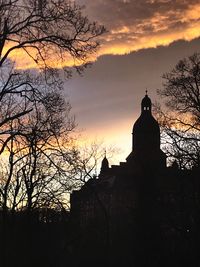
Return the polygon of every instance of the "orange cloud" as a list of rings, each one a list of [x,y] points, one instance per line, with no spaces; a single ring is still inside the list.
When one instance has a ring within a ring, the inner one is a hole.
[[[184,12],[169,11],[169,12],[165,14],[155,13],[153,17],[143,20],[139,23],[133,26],[125,27],[125,26],[117,30],[112,30],[108,37],[105,38],[105,42],[102,46],[99,52],[99,55],[109,54],[120,55],[126,54],[135,51],[142,49],[150,48],[154,48],[158,46],[166,46],[177,40],[185,40],[190,41],[200,36],[200,4],[192,6]],[[176,19],[172,19],[173,16]]]
[[[99,39],[102,44],[98,54],[90,56],[87,61],[95,61],[100,56],[110,54],[117,55],[121,55],[140,50],[141,49],[154,48],[158,46],[166,46],[175,41],[183,39],[184,40],[190,41],[200,36],[200,3],[195,3],[195,1],[187,1],[183,3],[182,1],[176,1],[176,3],[170,0],[143,0],[143,4],[129,1],[123,1],[115,3],[111,1],[104,1],[104,6],[101,1],[98,0],[91,5],[88,4],[88,8],[93,8],[92,10],[97,17],[110,31]],[[65,55],[64,60],[62,60],[52,52],[48,60],[48,64],[55,68],[59,68],[67,66],[81,65],[83,61],[76,61],[67,54]],[[36,64],[28,56],[24,51],[19,49],[15,51],[15,53],[11,54],[11,59],[15,61],[18,68],[35,68]],[[109,7],[114,7],[114,5],[118,5],[116,14],[112,14],[106,9]],[[104,7],[107,13],[97,12],[98,9]],[[136,11],[140,11],[140,16],[137,15]],[[135,7],[136,10],[135,13],[133,12]],[[146,9],[148,12],[144,13]]]

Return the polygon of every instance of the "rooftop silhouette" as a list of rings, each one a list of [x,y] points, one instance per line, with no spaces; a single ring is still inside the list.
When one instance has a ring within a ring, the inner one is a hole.
[[[105,155],[102,161],[101,170],[98,178],[89,180],[83,185],[81,189],[72,193],[71,198],[71,217],[74,227],[84,237],[81,241],[82,247],[76,248],[79,252],[79,260],[85,262],[93,264],[99,260],[105,266],[159,266],[175,266],[185,266],[182,262],[189,264],[194,260],[189,256],[193,255],[189,247],[185,248],[186,237],[195,226],[189,224],[186,231],[185,224],[193,215],[193,221],[198,221],[198,216],[194,218],[193,211],[187,209],[191,204],[190,194],[200,194],[199,170],[192,171],[184,171],[179,169],[177,163],[170,167],[166,167],[166,156],[160,147],[160,128],[158,123],[152,114],[152,104],[146,90],[146,94],[141,102],[141,113],[139,117],[133,125],[132,140],[132,149],[125,162],[122,162],[118,165],[109,166],[108,160]],[[179,244],[180,236],[185,241]],[[86,253],[90,250],[90,256]],[[178,245],[174,245],[176,241]]]

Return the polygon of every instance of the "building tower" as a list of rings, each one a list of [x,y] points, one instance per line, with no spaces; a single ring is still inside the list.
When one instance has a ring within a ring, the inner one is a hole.
[[[109,168],[109,163],[107,158],[106,155],[105,155],[102,161],[101,168],[101,174],[104,174],[108,172]]]
[[[127,162],[131,164],[136,164],[142,167],[154,168],[162,168],[166,167],[166,156],[160,148],[160,128],[158,123],[155,119],[152,114],[152,105],[151,100],[147,94],[146,90],[146,94],[141,103],[141,115],[136,121],[133,126],[132,137],[132,151],[127,158]]]

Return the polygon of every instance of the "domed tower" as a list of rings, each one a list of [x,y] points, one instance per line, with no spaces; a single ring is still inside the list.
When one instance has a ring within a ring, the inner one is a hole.
[[[158,122],[156,121],[152,115],[151,111],[152,105],[151,100],[148,96],[147,94],[146,94],[141,103],[141,114],[139,118],[136,121],[133,127],[132,138],[133,138],[132,145],[132,150],[136,153],[146,152],[150,150],[159,150],[160,148],[160,130]]]
[[[133,128],[132,137],[132,153],[128,156],[127,161],[130,162],[134,160],[137,164],[144,166],[158,167],[162,167],[166,166],[166,156],[160,148],[160,128],[158,123],[152,115],[152,105],[151,100],[147,94],[146,90],[146,94],[141,103],[141,114],[134,124]]]
[[[99,177],[100,178],[106,177],[109,173],[110,168],[109,167],[109,162],[106,156],[106,152],[105,150],[105,155],[101,163],[101,168],[100,172]]]
[[[105,156],[103,160],[102,159],[101,169],[101,173],[106,173],[109,169],[109,163],[107,158],[105,154]]]

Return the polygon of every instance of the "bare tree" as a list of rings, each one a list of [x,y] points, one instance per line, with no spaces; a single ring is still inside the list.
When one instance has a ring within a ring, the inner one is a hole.
[[[67,150],[63,151],[60,145],[60,140],[64,138],[66,145],[70,142],[66,139],[66,135],[74,129],[74,121],[70,120],[64,122],[62,115],[64,103],[58,91],[63,88],[63,83],[60,77],[60,71],[52,67],[52,62],[56,62],[59,67],[70,57],[74,60],[74,66],[78,68],[78,65],[85,63],[88,55],[95,52],[99,44],[96,38],[105,31],[104,26],[100,26],[95,22],[91,23],[88,19],[81,14],[82,8],[74,3],[74,1],[62,0],[7,0],[0,2],[0,73],[1,80],[0,85],[0,154],[4,152],[9,153],[9,160],[7,160],[7,168],[6,175],[0,179],[4,182],[1,188],[2,206],[7,210],[8,192],[11,187],[13,192],[11,195],[15,196],[11,202],[13,209],[20,205],[26,195],[28,205],[32,207],[33,191],[37,184],[33,177],[36,172],[41,174],[37,181],[44,181],[44,172],[49,173],[44,164],[38,164],[41,160],[51,162],[50,170],[52,166],[56,167],[57,173],[61,174],[63,170],[55,162],[58,155],[68,160],[67,155],[76,155]],[[34,62],[41,70],[21,70],[16,68],[20,58],[16,53],[18,51],[23,51],[25,57]],[[26,189],[26,193],[21,193],[20,188]],[[65,134],[62,129],[65,122]],[[64,67],[64,69],[69,75],[69,71]],[[69,102],[65,107],[69,109]],[[16,179],[14,184],[12,179]],[[54,158],[50,157],[54,154]],[[57,148],[57,155],[55,152]]]
[[[1,140],[2,145],[0,151],[2,153],[7,143],[12,137],[6,126],[9,122],[25,115],[34,109],[33,104],[36,101],[41,102],[41,97],[40,92],[42,88],[53,88],[62,89],[63,84],[60,78],[60,72],[56,67],[62,67],[68,75],[71,71],[66,68],[64,63],[72,57],[75,68],[80,69],[87,60],[88,56],[96,51],[99,44],[96,38],[105,31],[104,26],[98,26],[96,22],[90,23],[87,17],[84,17],[81,13],[82,8],[74,3],[74,1],[64,0],[52,0],[48,1],[42,0],[6,0],[0,2],[0,75],[1,79],[0,84],[0,133],[3,137]],[[21,70],[17,68],[17,64],[21,60],[21,56],[27,58],[40,68],[40,72],[31,70]],[[17,107],[20,102],[21,109],[10,108],[11,102],[16,104]],[[16,54],[21,50],[24,54]]]
[[[72,145],[74,140],[70,137],[74,127],[74,120],[69,117],[70,103],[64,103],[59,91],[64,87],[60,76],[62,67],[68,78],[72,71],[65,66],[74,66],[79,71],[83,68],[83,64],[89,60],[89,56],[99,47],[98,38],[105,30],[103,26],[99,26],[96,22],[90,22],[87,17],[82,15],[82,8],[69,0],[0,0],[0,154],[1,158],[0,185],[0,203],[5,215],[9,208],[13,211],[26,208],[30,212],[33,208],[62,206],[67,203],[66,194],[76,184],[77,180],[73,181],[74,169],[77,153],[76,149]],[[3,222],[2,243],[3,265],[7,264],[6,254],[9,250],[8,239],[9,228],[5,216]],[[20,62],[23,57],[32,64],[28,67],[36,68],[27,70]]]
[[[20,133],[15,135],[6,144],[5,151],[8,155],[6,170],[1,180],[1,193],[3,201],[2,205],[4,210],[12,207],[12,210],[25,208],[29,211],[35,208],[48,207],[53,208],[53,204],[63,206],[67,201],[66,193],[70,191],[75,184],[73,181],[74,167],[77,154],[73,145],[73,138],[72,134],[75,127],[74,117],[70,117],[70,104],[65,102],[59,93],[52,91],[42,95],[45,100],[45,106],[42,100],[40,104],[36,101],[34,112],[29,113],[16,121],[15,126],[10,129]],[[49,100],[46,102],[46,97]],[[5,158],[7,156],[1,155]]]
[[[180,168],[185,168],[200,167],[200,88],[200,54],[196,53],[188,58],[179,61],[177,65],[170,72],[163,75],[164,82],[162,89],[158,90],[158,94],[163,98],[167,109],[162,110],[159,105],[156,105],[155,109],[163,131],[163,135],[164,149],[172,159],[177,158]]]
[[[98,42],[96,41],[96,37],[102,34],[105,30],[103,26],[98,26],[96,22],[90,23],[88,19],[81,14],[82,8],[74,3],[74,1],[64,0],[51,0],[47,1],[43,0],[2,0],[0,3],[0,15],[1,19],[0,30],[0,68],[6,62],[7,58],[17,50],[21,49],[37,64],[43,67],[47,67],[50,65],[49,58],[55,60],[56,55],[58,59],[65,60],[66,53],[74,58],[74,60],[85,60],[89,54],[95,51],[98,46]]]

